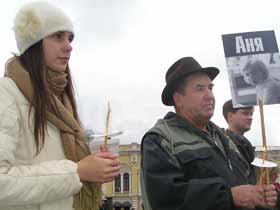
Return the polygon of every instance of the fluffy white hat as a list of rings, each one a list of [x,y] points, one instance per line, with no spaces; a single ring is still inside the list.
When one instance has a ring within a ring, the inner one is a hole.
[[[14,22],[14,26],[13,28],[15,33],[15,37],[17,45],[19,51],[19,55],[23,54],[29,47],[46,37],[56,32],[61,31],[68,31],[74,33],[73,29],[73,25],[69,17],[60,9],[52,5],[47,2],[42,1],[38,2],[33,2],[26,5],[21,8],[16,15]]]

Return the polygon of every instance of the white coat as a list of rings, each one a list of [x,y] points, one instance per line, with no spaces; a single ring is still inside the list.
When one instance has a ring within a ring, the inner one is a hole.
[[[65,158],[61,142],[59,130],[52,124],[48,121],[44,147],[37,156],[33,132],[34,128],[33,120],[33,111],[32,109],[30,121],[28,116],[29,112],[29,103],[11,79],[6,77],[0,79],[0,210],[72,210],[73,199],[73,195],[79,191],[82,185],[77,172],[77,164]]]

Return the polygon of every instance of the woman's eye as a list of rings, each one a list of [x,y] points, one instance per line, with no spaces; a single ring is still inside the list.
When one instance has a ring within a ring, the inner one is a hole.
[[[57,33],[53,35],[55,36],[54,37],[58,39],[59,39],[63,36],[61,34]]]
[[[68,38],[69,42],[72,42],[74,39],[74,35],[69,36],[69,40]]]

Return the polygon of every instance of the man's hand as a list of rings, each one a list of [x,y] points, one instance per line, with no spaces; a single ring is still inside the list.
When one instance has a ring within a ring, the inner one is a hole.
[[[239,207],[247,208],[249,209],[253,209],[258,206],[266,206],[266,204],[264,194],[265,194],[264,191],[263,187],[259,186],[251,185],[239,185],[241,186],[232,187],[231,189],[234,205],[234,206]]]
[[[267,209],[268,208],[272,208],[276,206],[277,197],[277,193],[274,185],[270,184],[272,185],[265,185],[263,186],[264,192],[264,196]]]

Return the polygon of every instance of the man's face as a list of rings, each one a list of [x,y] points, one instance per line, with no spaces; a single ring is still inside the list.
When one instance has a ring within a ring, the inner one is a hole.
[[[254,118],[252,118],[254,110],[253,108],[247,109],[241,109],[243,108],[239,109],[234,113],[230,112],[228,115],[228,120],[229,124],[241,133],[243,133],[251,129],[252,119]]]
[[[213,115],[214,111],[215,103],[215,99],[212,91],[213,85],[212,81],[210,79],[207,74],[200,73],[196,73],[186,78],[186,85],[184,89],[183,93],[175,92],[173,96],[176,107],[177,113],[191,122],[198,122],[207,123]]]

